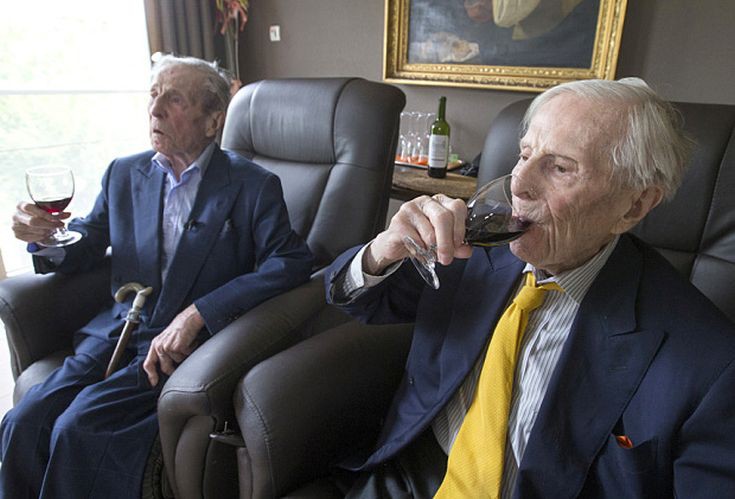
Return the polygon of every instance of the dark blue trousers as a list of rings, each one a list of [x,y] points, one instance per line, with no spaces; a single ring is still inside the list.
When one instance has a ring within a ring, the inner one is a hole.
[[[103,499],[128,499],[140,497],[141,482],[148,455],[158,431],[156,404],[163,381],[155,389],[150,386],[142,366],[145,355],[130,351],[122,367],[106,380],[102,379],[115,344],[113,339],[106,341],[87,336],[77,346],[73,355],[45,381],[33,387],[15,407],[5,415],[0,428],[1,438],[0,497],[4,499],[44,498],[63,499],[99,498]]]

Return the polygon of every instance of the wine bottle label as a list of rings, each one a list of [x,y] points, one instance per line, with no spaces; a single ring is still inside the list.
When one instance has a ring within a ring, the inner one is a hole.
[[[449,137],[444,135],[431,135],[429,146],[429,162],[428,164],[429,168],[445,168],[447,164],[449,148]]]

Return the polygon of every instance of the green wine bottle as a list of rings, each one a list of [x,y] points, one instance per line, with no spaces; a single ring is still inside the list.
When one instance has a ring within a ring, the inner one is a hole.
[[[449,151],[450,131],[450,127],[448,123],[445,119],[446,97],[442,96],[439,100],[439,106],[436,120],[432,123],[430,131],[428,173],[430,177],[439,178],[443,178],[446,176]]]

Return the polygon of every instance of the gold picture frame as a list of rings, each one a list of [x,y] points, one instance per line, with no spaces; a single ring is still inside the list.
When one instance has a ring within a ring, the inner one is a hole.
[[[517,7],[523,1],[489,0],[385,0],[384,79],[389,82],[404,84],[433,85],[539,92],[563,82],[590,78],[613,79],[615,74],[627,0],[528,0],[529,4],[545,8],[546,32],[542,23],[529,23],[530,30],[523,24],[531,15],[510,27],[507,22],[501,28],[494,17],[504,2]],[[568,10],[561,14],[548,14],[563,5]],[[483,13],[482,4],[489,6]],[[462,12],[470,19],[465,21]]]

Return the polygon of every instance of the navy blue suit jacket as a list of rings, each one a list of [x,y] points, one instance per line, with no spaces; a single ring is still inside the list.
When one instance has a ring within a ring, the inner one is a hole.
[[[161,223],[165,174],[152,164],[153,150],[113,161],[103,176],[102,189],[89,216],[71,222],[69,226],[85,235],[80,242],[68,247],[66,256],[58,268],[49,267],[47,262],[36,258],[37,268],[68,273],[89,269],[100,262],[109,246],[112,255],[111,290],[113,294],[123,284],[134,281],[153,288],[141,316],[142,321],[135,334],[140,353],[147,351],[150,340],[168,325],[181,310],[194,303],[204,319],[209,333],[214,334],[245,312],[266,299],[304,282],[309,278],[313,262],[312,255],[303,240],[291,228],[278,177],[239,155],[215,148],[200,185],[189,219],[189,228],[183,232],[175,253],[171,258],[166,280],[161,280],[161,260],[162,242]],[[113,303],[82,329],[81,333],[107,339],[118,332],[132,302],[131,296],[124,304]]]
[[[719,311],[656,252],[633,236],[623,236],[582,302],[543,401],[518,472],[514,498],[616,497],[735,497],[735,328]],[[404,377],[386,419],[385,427],[372,455],[357,456],[351,467],[368,468],[392,457],[429,426],[440,409],[445,406],[475,364],[520,277],[524,264],[506,248],[475,249],[471,258],[439,269],[441,288],[435,292],[420,281],[411,265],[403,265],[396,274],[343,308],[362,321],[372,323],[415,321],[416,325]],[[328,271],[327,280],[332,282],[358,249],[354,249],[341,256]],[[619,446],[615,435],[629,436],[633,448]]]

